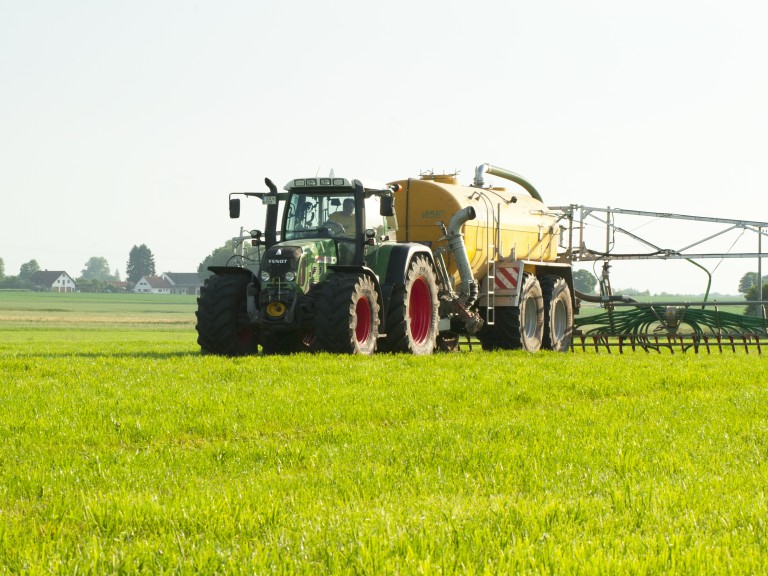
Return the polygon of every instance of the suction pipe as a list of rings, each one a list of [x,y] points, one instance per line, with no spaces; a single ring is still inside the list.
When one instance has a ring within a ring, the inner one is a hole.
[[[462,234],[461,229],[465,222],[475,219],[476,215],[474,208],[472,206],[468,206],[455,213],[449,223],[445,238],[454,257],[460,277],[462,286],[461,290],[466,299],[465,305],[468,307],[472,305],[477,297],[478,290],[476,281],[473,277]]]
[[[475,175],[474,186],[478,188],[483,188],[484,184],[484,174],[486,173],[498,176],[516,183],[522,187],[536,200],[543,202],[542,197],[530,182],[521,176],[502,168],[496,167],[486,163],[480,165],[476,168]]]

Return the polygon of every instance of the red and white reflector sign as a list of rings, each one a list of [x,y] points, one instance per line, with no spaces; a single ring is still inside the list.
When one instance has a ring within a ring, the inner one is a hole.
[[[519,268],[510,268],[500,267],[496,269],[495,280],[495,288],[501,290],[517,290],[518,280]]]

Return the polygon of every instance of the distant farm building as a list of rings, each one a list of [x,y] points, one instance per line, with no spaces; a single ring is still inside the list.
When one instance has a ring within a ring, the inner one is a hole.
[[[137,293],[168,294],[172,294],[173,285],[165,277],[159,276],[143,276],[136,284],[133,291]]]
[[[76,281],[64,271],[46,271],[38,271],[33,274],[30,279],[36,289],[49,292],[76,292]]]
[[[166,278],[173,286],[172,291],[173,294],[180,294],[199,295],[201,286],[202,284],[198,275],[196,272],[190,273],[181,273],[167,272],[162,274],[162,277]]]
[[[199,294],[201,283],[197,273],[174,273],[168,272],[157,276],[146,276],[141,278],[136,284],[133,291],[139,293],[168,294],[187,294],[194,295]]]

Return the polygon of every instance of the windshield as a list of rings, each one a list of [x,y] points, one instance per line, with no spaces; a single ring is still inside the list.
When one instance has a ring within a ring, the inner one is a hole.
[[[313,190],[314,193],[293,193],[286,207],[284,232],[284,240],[324,236],[352,240],[356,235],[355,201],[353,192],[342,193],[338,191],[323,193]],[[374,195],[365,199],[365,229],[372,229],[377,237],[387,234],[394,240],[395,227],[394,218],[390,222],[380,214],[380,198]]]
[[[325,234],[332,236],[354,236],[355,232],[354,197],[353,193],[340,193],[336,192],[332,194],[316,194],[295,193],[291,195],[290,201],[287,207],[285,225],[285,240],[297,238],[309,237]]]

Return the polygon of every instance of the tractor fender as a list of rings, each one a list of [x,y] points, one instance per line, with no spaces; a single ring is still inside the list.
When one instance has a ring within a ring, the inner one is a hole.
[[[245,275],[250,277],[256,282],[256,277],[253,272],[245,268],[232,266],[209,266],[207,269],[217,275],[240,274]]]
[[[390,293],[393,286],[401,285],[405,285],[405,278],[409,265],[413,258],[419,255],[424,255],[434,267],[433,254],[429,248],[419,243],[404,243],[393,246],[390,253],[384,282],[384,286]]]

